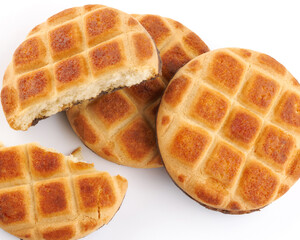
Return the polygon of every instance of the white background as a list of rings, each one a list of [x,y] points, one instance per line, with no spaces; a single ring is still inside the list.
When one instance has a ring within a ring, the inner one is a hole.
[[[227,215],[206,209],[192,200],[179,190],[169,178],[164,169],[135,169],[117,165],[104,160],[94,154],[82,144],[73,132],[67,121],[64,113],[60,113],[40,122],[37,126],[31,128],[26,132],[15,131],[9,128],[2,111],[0,111],[0,141],[9,146],[35,141],[47,147],[52,147],[65,154],[69,154],[72,150],[79,146],[83,147],[83,154],[86,161],[94,162],[97,169],[107,171],[114,175],[119,174],[126,177],[129,182],[128,192],[121,208],[112,221],[106,226],[85,238],[87,240],[101,239],[106,240],[145,240],[166,239],[179,240],[240,239],[300,239],[300,183],[296,184],[286,195],[261,211],[246,215],[236,216]],[[292,1],[285,0],[279,1],[254,0],[250,1],[215,0],[197,1],[153,0],[149,1],[135,0],[104,0],[100,2],[56,0],[43,1],[39,0],[28,0],[22,1],[2,0],[0,10],[0,76],[2,77],[15,49],[23,40],[32,27],[44,21],[50,16],[66,8],[91,3],[97,3],[114,7],[129,13],[151,13],[172,18],[182,23],[198,34],[207,44],[212,49],[227,47],[240,47],[252,49],[269,54],[282,63],[296,78],[300,80],[300,17],[298,0]],[[16,239],[0,229],[0,240],[11,240]]]

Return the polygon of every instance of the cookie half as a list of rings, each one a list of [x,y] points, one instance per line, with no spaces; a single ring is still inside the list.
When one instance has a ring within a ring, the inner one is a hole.
[[[154,42],[146,30],[131,16],[116,9],[100,5],[89,5],[82,7],[78,7],[65,10],[51,17],[45,22],[35,27],[29,34],[24,42],[14,52],[12,61],[5,72],[1,94],[1,100],[7,121],[11,127],[17,130],[26,130],[32,125],[36,124],[38,120],[42,119],[64,110],[84,100],[95,98],[101,93],[111,91],[120,87],[131,86],[156,77],[160,72],[160,59]]]

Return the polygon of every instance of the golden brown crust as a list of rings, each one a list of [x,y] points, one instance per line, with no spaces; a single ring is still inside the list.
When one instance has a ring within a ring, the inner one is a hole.
[[[278,122],[282,123],[288,127],[293,129],[299,132],[300,130],[300,116],[299,112],[300,96],[290,91],[286,91],[281,98],[277,108],[275,112],[276,120]]]
[[[32,143],[26,145],[0,149],[0,227],[12,234],[23,239],[34,240],[45,239],[54,240],[79,239],[89,234],[110,221],[119,208],[125,195],[127,188],[127,180],[120,176],[111,177],[108,173],[96,171],[91,164],[80,162],[74,162],[75,158],[74,156],[67,157],[53,150],[44,148],[36,144]]]
[[[145,28],[151,36],[155,42],[158,46],[169,36],[172,34],[171,31],[171,30],[166,24],[164,19],[158,16],[152,15],[147,15],[145,16],[140,18],[140,22]]]
[[[57,63],[54,68],[55,73],[56,87],[59,90],[63,90],[68,88],[73,85],[75,85],[86,80],[88,73],[86,62],[83,56],[82,55],[78,55],[63,61]]]
[[[90,149],[105,159],[128,166],[144,168],[161,167],[162,163],[156,145],[156,137],[154,133],[156,114],[160,103],[160,99],[169,80],[177,71],[180,68],[191,59],[209,50],[203,41],[194,33],[181,24],[173,20],[154,15],[137,15],[133,14],[128,20],[128,24],[132,30],[138,25],[138,21],[143,25],[156,43],[157,49],[161,53],[162,61],[163,76],[160,76],[150,81],[145,81],[137,85],[114,92],[97,98],[90,103],[86,102],[82,105],[71,108],[67,113],[69,121],[76,133]],[[131,42],[130,47],[136,51],[135,55],[138,61],[144,61],[155,50],[144,33],[135,33],[130,35],[129,41]],[[74,126],[74,120],[80,115],[85,118],[90,124],[85,131],[89,132],[89,128],[95,132],[95,138],[99,137],[100,141],[86,141],[82,135],[85,132],[84,127]],[[183,76],[176,87],[179,93],[189,86],[188,81],[183,80],[188,76]],[[176,101],[181,98],[169,96],[170,100],[170,105],[176,105]],[[112,30],[117,24],[118,20],[109,15],[112,18],[111,25]],[[171,121],[171,117],[167,117],[163,120],[166,124]],[[116,56],[110,56],[108,60],[114,60]],[[111,31],[107,28],[107,34]],[[98,10],[99,14],[102,10]]]
[[[275,193],[278,182],[277,176],[271,172],[272,171],[263,166],[259,162],[252,162],[248,163],[243,172],[241,178],[240,183],[237,190],[242,197],[246,201],[251,205],[258,207],[263,206],[269,202],[272,197]]]
[[[266,113],[270,108],[276,96],[279,91],[280,85],[274,80],[260,74],[256,74],[254,73],[247,81],[247,82],[241,93],[241,97],[244,103],[250,105],[259,111],[263,113]]]
[[[28,147],[29,164],[31,172],[31,175],[36,179],[41,178],[45,178],[61,174],[64,172],[66,167],[63,159],[63,155],[61,154],[45,151],[42,149],[38,147],[32,146],[34,147]]]
[[[26,182],[28,178],[28,173],[26,173],[27,169],[26,165],[28,165],[24,162],[24,158],[26,158],[25,152],[21,149],[13,148],[13,147],[9,149],[4,150],[6,149],[1,148],[0,153],[0,186],[4,186],[7,184],[13,186],[16,180],[23,182]]]
[[[137,33],[132,36],[133,43],[135,50],[136,55],[139,59],[139,60],[143,61],[150,58],[152,56],[154,49],[152,44],[148,36],[144,33]]]
[[[239,108],[237,108],[232,110],[222,130],[224,134],[230,141],[234,142],[239,145],[248,149],[249,149],[255,140],[258,134],[261,124],[261,123],[260,119],[256,117],[253,113],[250,112],[245,109]]]
[[[66,182],[49,182],[51,183],[36,184],[35,187],[37,205],[37,209],[38,213],[40,216],[40,218],[50,217],[56,215],[61,215],[67,213],[70,208],[69,203],[70,191],[71,190],[67,188]]]
[[[114,126],[115,125],[120,121],[127,118],[135,112],[135,107],[128,98],[128,97],[121,92],[116,92],[104,95],[100,97],[91,103],[89,107],[91,111],[95,113],[95,116],[109,128]]]
[[[182,127],[184,128],[179,129],[176,134],[173,138],[169,151],[173,156],[175,158],[187,165],[195,166],[199,161],[201,157],[204,153],[211,140],[208,134],[202,130],[198,129],[191,129],[187,127]]]
[[[123,152],[127,155],[129,159],[136,161],[141,161],[146,155],[150,153],[152,149],[156,147],[155,138],[155,134],[152,128],[148,125],[146,121],[141,118],[135,120],[122,131],[120,132],[119,139],[119,143],[121,148],[123,148]]]
[[[290,135],[285,133],[281,130],[273,126],[267,126],[262,130],[263,134],[260,138],[256,145],[255,152],[258,156],[262,157],[266,160],[271,162],[274,166],[279,168],[283,168],[285,164],[291,155],[295,144],[294,138]]]
[[[204,169],[207,175],[217,180],[226,186],[232,185],[237,176],[239,170],[244,159],[244,155],[239,151],[235,149],[231,146],[224,142],[219,142],[215,147],[212,153],[208,158],[205,165]]]
[[[51,73],[47,69],[43,69],[32,73],[30,73],[20,77],[18,80],[18,87],[19,97],[18,101],[19,101],[22,108],[24,108],[28,105],[31,104],[36,101],[49,96],[51,95],[52,79]]]
[[[211,209],[225,213],[238,214],[248,213],[263,208],[286,193],[299,177],[299,148],[300,140],[297,122],[300,91],[296,84],[296,80],[292,76],[284,67],[275,60],[260,53],[243,49],[220,49],[201,55],[179,70],[170,82],[162,98],[156,122],[159,149],[165,166],[173,181],[186,193],[201,204]],[[199,144],[204,141],[192,136],[196,128],[199,133],[204,132],[205,137],[209,139],[202,154]],[[189,88],[171,86],[182,76],[189,76]],[[179,135],[180,129],[186,129],[186,133]],[[189,163],[183,160],[194,159],[195,162]]]
[[[245,71],[245,66],[239,61],[235,58],[229,54],[220,52],[221,53],[217,53],[213,56],[212,63],[209,67],[209,69],[208,76],[212,83],[216,85],[216,86],[220,88],[221,87],[230,94],[234,94],[237,90],[239,86]]]
[[[26,211],[25,207],[23,204],[25,196],[20,192],[11,192],[9,193],[4,193],[0,195],[0,201],[1,213],[0,218],[1,224],[6,225],[14,223],[21,221],[24,221],[27,214]]]
[[[207,125],[207,126],[212,128],[215,129],[220,125],[226,114],[228,110],[228,106],[229,104],[227,99],[222,95],[217,92],[207,88],[203,88],[203,90],[199,91],[199,96],[195,102],[194,102],[193,106],[190,111],[190,116],[202,122]]]
[[[43,42],[40,38],[36,37],[32,37],[24,42],[18,47],[14,53],[13,61],[17,72],[25,71],[33,69],[37,67],[41,67],[47,63],[46,60],[46,48]]]
[[[89,46],[93,46],[102,41],[109,38],[111,34],[116,34],[120,33],[120,29],[118,29],[121,23],[120,22],[120,17],[118,13],[114,10],[112,9],[100,9],[88,15],[85,20],[86,22],[86,28],[87,38]]]
[[[80,31],[80,27],[75,23],[71,23],[64,25],[53,30],[49,32],[50,45],[50,49],[52,56],[54,60],[58,60],[75,54],[82,50],[82,44],[83,38]]]

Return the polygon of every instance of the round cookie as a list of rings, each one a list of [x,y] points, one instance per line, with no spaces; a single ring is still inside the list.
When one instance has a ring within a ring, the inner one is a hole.
[[[0,227],[4,230],[21,239],[28,240],[37,240],[46,239],[57,240],[68,239],[73,240],[81,238],[93,232],[109,222],[119,209],[124,198],[127,188],[127,180],[119,175],[112,177],[106,172],[100,172],[93,168],[93,164],[78,161],[74,154],[79,154],[78,151],[72,155],[66,156],[51,149],[44,148],[35,143],[11,147],[0,147]]]
[[[100,5],[86,5],[86,6],[67,9],[47,19],[47,21],[35,27],[29,34],[26,39],[16,50],[3,78],[3,85],[1,93],[1,101],[6,118],[10,126],[17,130],[26,130],[40,120],[70,107],[79,102],[97,97],[102,93],[122,87],[134,85],[159,76],[161,69],[161,61],[154,42],[146,30],[130,15],[113,8]]]
[[[115,163],[133,167],[146,168],[162,167],[162,162],[156,145],[155,120],[160,99],[167,84],[179,68],[195,57],[209,50],[205,44],[197,35],[181,24],[173,20],[154,15],[133,15],[146,29],[150,34],[154,40],[160,53],[162,61],[162,76],[150,81],[146,81],[138,85],[101,96],[93,101],[74,106],[67,113],[69,121],[76,134],[80,137],[84,144],[100,156]]]
[[[220,49],[199,56],[180,69],[171,81],[162,98],[157,117],[157,134],[159,149],[166,169],[173,180],[179,187],[191,197],[206,207],[226,213],[237,214],[248,213],[259,209],[269,204],[287,192],[300,176],[300,88],[295,78],[279,62],[267,55],[246,49]]]

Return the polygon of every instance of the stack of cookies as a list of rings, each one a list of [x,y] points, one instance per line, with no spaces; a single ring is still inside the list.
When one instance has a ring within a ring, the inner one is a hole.
[[[175,184],[193,199],[208,208],[226,213],[241,214],[259,210],[285,194],[300,176],[300,88],[296,79],[278,62],[270,56],[250,50],[234,48],[209,51],[207,45],[193,32],[179,22],[161,16],[129,14],[101,5],[89,5],[65,10],[49,18],[43,23],[34,27],[25,40],[16,50],[4,76],[1,97],[2,106],[9,125],[15,130],[26,130],[40,120],[64,110],[72,128],[85,145],[101,157],[118,164],[138,168],[155,168],[164,166]],[[78,150],[66,157],[52,149],[44,148],[35,143],[20,146],[0,148],[0,227],[21,239],[51,240],[78,239],[87,235],[110,221],[122,203],[127,187],[127,180],[120,176],[111,177],[108,173],[95,170],[92,165],[82,161]]]

